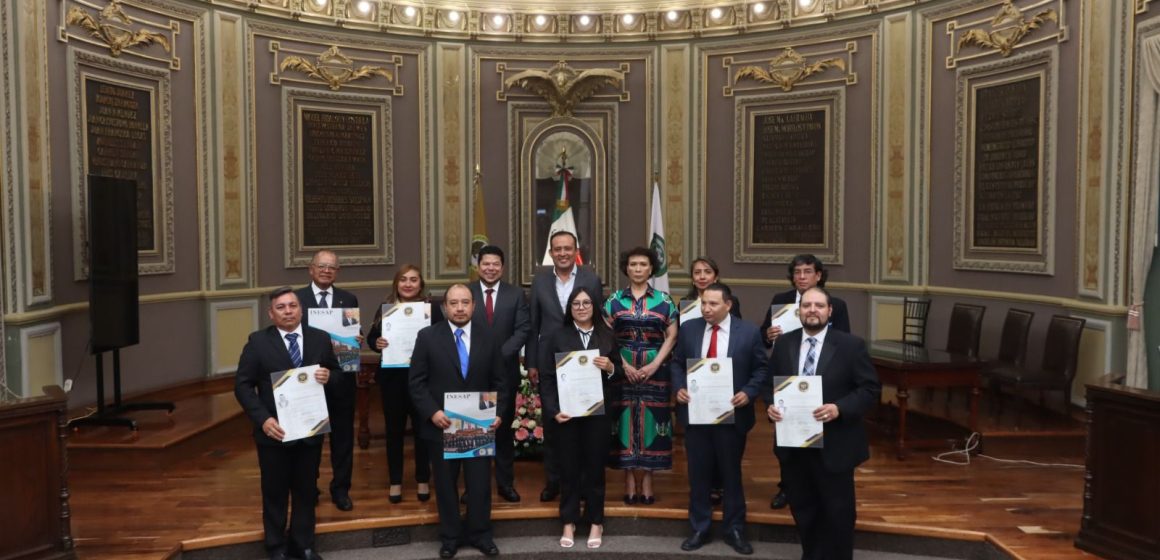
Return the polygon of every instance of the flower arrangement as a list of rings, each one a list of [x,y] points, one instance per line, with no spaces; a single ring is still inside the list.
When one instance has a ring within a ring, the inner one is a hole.
[[[515,417],[511,426],[514,432],[514,449],[517,457],[535,457],[541,454],[543,442],[542,407],[538,391],[538,380],[532,379],[527,370],[521,366],[520,371],[521,378],[519,388],[515,396]]]

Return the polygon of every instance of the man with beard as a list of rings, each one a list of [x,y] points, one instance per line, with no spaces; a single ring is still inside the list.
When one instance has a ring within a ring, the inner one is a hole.
[[[832,309],[829,295],[823,288],[814,287],[801,294],[800,311],[803,328],[780,336],[772,354],[771,369],[775,375],[820,376],[822,383],[824,404],[812,411],[813,419],[823,423],[824,448],[774,448],[781,465],[784,486],[803,548],[803,560],[839,560],[852,558],[856,515],[855,502],[854,469],[869,458],[868,440],[862,423],[863,416],[878,400],[881,387],[863,339],[832,328],[830,321]],[[768,417],[775,422],[783,421],[782,410],[771,404],[767,408]],[[774,402],[772,392],[766,395],[766,403]]]
[[[444,394],[450,392],[478,392],[497,391],[499,400],[498,410],[508,409],[503,360],[498,340],[493,339],[485,323],[473,321],[474,303],[471,290],[463,284],[455,284],[447,290],[443,305],[445,319],[421,330],[418,334],[410,364],[409,387],[412,400],[421,418],[430,419],[418,425],[419,437],[428,440],[439,515],[440,558],[452,558],[461,543],[471,544],[487,556],[497,556],[499,551],[494,542],[490,519],[491,499],[491,457],[445,460],[443,454],[443,431],[452,424],[444,409]],[[457,478],[462,469],[467,495],[467,522],[460,520]],[[511,419],[497,416],[493,427]]]

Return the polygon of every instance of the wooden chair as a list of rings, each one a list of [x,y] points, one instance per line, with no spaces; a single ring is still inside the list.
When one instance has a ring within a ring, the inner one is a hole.
[[[1043,405],[1043,392],[1055,390],[1061,391],[1064,415],[1067,413],[1068,398],[1077,369],[1079,344],[1086,319],[1055,314],[1051,319],[1045,339],[1043,359],[1039,369],[1031,369],[1020,366],[999,366],[989,371],[990,380],[1000,386],[1005,385],[1012,386],[1015,390],[1030,389],[1040,391],[1040,404]]]
[[[908,298],[904,298],[903,339],[906,343],[921,347],[925,347],[926,324],[931,302],[929,299]]]
[[[999,390],[999,383],[991,379],[994,373],[1003,369],[1020,368],[1024,367],[1030,329],[1034,316],[1034,312],[1012,308],[1008,310],[1000,336],[1000,342],[998,354],[991,362],[983,375],[989,382],[993,402],[999,402],[1002,396]]]

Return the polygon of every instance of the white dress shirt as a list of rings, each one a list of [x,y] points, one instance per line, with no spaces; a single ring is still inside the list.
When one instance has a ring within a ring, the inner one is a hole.
[[[717,333],[717,358],[723,358],[728,357],[729,337],[731,322],[731,314],[727,313],[725,319],[718,324],[719,329]],[[701,357],[707,357],[712,337],[712,332],[713,326],[706,322],[706,326],[703,338],[701,352]]]
[[[334,307],[334,291],[333,287],[327,288],[322,288],[315,283],[311,282],[312,291],[315,297],[315,305],[321,305],[321,293],[325,290],[327,293],[327,308]]]
[[[825,337],[828,331],[828,325],[812,337],[816,339],[815,352],[815,358],[814,371],[815,375],[820,375],[824,372],[818,371],[818,361],[821,356],[821,352]],[[802,375],[803,370],[810,345],[808,341],[809,336],[803,329],[802,334],[802,344],[800,349],[799,362],[797,371],[797,375]]]
[[[470,344],[471,336],[471,323],[470,321],[461,327],[448,320],[448,323],[454,339],[455,335],[455,331],[459,329],[463,329],[464,333],[462,337],[463,342],[470,355],[471,342]]]
[[[577,265],[574,264],[565,281],[561,281],[554,266],[552,272],[554,279],[554,283],[561,310],[566,312],[567,300],[573,290],[577,273]]]
[[[288,352],[289,352],[289,341],[285,336],[289,334],[296,334],[298,335],[296,340],[299,346],[300,354],[304,349],[304,339],[302,326],[300,322],[294,331],[285,331],[279,328],[277,328],[281,337],[282,341]]]

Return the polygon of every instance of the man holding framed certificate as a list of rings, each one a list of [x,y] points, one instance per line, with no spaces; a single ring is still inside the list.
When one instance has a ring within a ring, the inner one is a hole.
[[[771,368],[776,376],[800,375],[799,382],[779,397],[767,395],[769,419],[779,423],[790,422],[805,429],[820,421],[824,435],[824,447],[802,447],[808,438],[795,447],[785,447],[780,439],[774,450],[781,464],[786,494],[802,543],[804,559],[842,560],[852,558],[854,529],[856,520],[854,468],[869,458],[868,440],[862,423],[862,416],[877,403],[881,387],[864,342],[860,338],[830,327],[830,316],[832,309],[828,292],[816,286],[803,292],[800,304],[802,329],[781,335],[773,351]],[[813,409],[794,405],[785,397],[798,391],[803,402],[816,390],[820,380],[822,404]],[[778,407],[778,398],[786,402]]]
[[[746,507],[741,476],[741,460],[748,432],[756,422],[753,404],[768,376],[766,354],[759,329],[754,325],[731,315],[732,297],[730,289],[722,283],[713,283],[701,293],[701,318],[691,320],[681,325],[671,367],[673,386],[678,404],[678,421],[684,426],[690,494],[689,517],[693,533],[680,545],[683,551],[697,550],[711,540],[710,527],[712,508],[710,495],[714,472],[719,470],[724,484],[723,534],[725,542],[741,554],[752,554],[753,550],[745,534]]]

